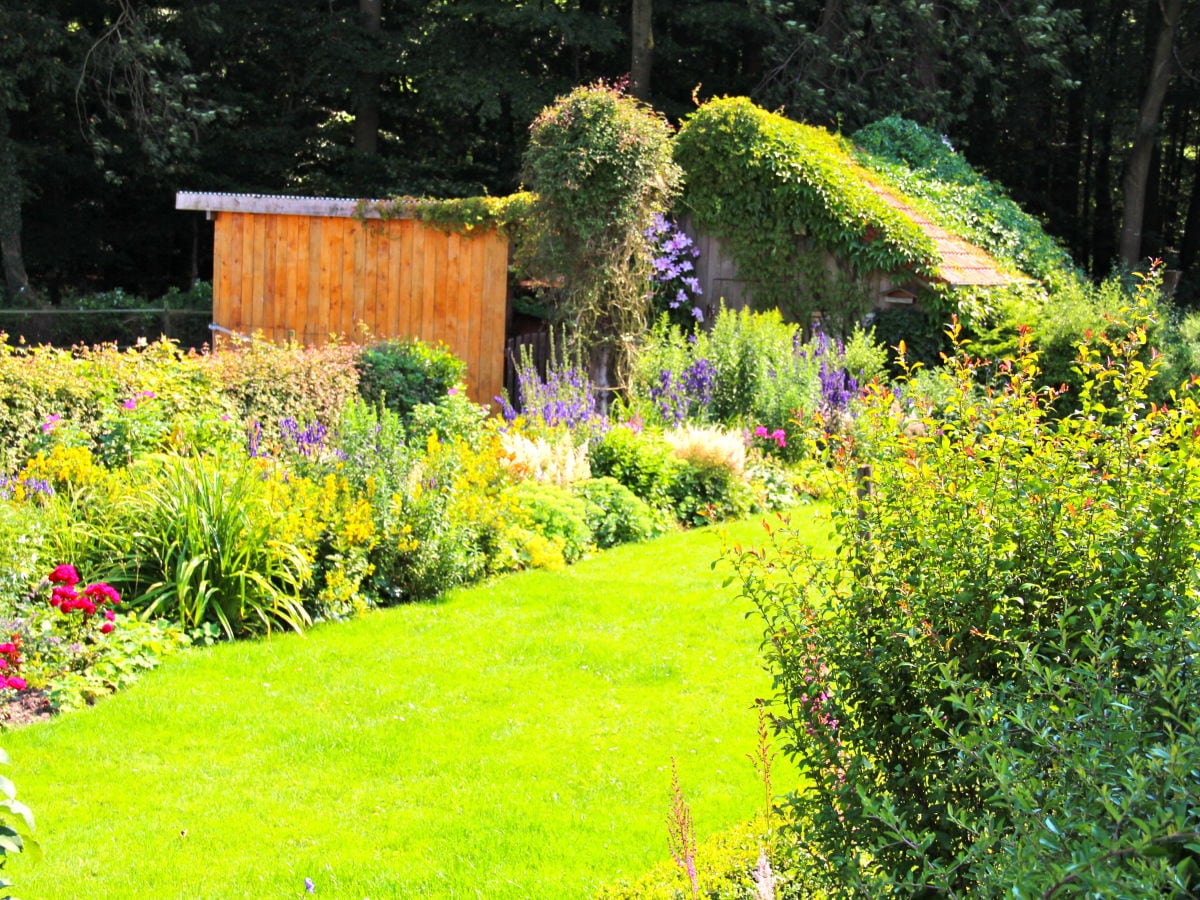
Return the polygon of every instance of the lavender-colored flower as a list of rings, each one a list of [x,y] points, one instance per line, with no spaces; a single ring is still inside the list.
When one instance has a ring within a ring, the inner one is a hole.
[[[693,319],[703,322],[703,315],[696,301],[702,292],[698,278],[690,274],[695,271],[694,261],[699,255],[699,251],[689,236],[676,226],[661,216],[656,216],[652,225],[643,234],[652,245],[651,280],[653,292],[661,305],[660,309],[689,311]]]
[[[247,426],[247,450],[248,454],[252,459],[266,454],[261,452],[262,432],[262,427],[260,422],[254,420]]]
[[[846,410],[850,401],[858,393],[858,382],[843,369],[830,366],[827,360],[822,359],[819,367],[820,399],[821,407],[826,412],[840,413]]]
[[[689,398],[694,407],[705,409],[711,404],[716,374],[715,368],[708,359],[701,357],[694,361],[683,374],[683,382]]]
[[[315,894],[315,884],[312,878],[304,878],[304,884],[306,893],[311,894]]]

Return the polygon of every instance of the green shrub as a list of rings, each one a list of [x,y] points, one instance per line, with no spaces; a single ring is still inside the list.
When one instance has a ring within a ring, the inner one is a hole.
[[[1200,815],[1193,774],[1200,750],[1194,714],[1200,597],[1197,508],[1200,497],[1200,409],[1193,384],[1164,409],[1147,401],[1159,363],[1146,355],[1152,286],[1109,329],[1081,352],[1080,411],[1055,421],[1027,337],[990,390],[977,391],[978,364],[962,352],[937,374],[946,384],[942,416],[921,400],[907,410],[882,386],[868,391],[854,434],[838,440],[832,454],[838,552],[834,561],[817,562],[782,528],[767,551],[735,554],[744,591],[765,618],[767,654],[779,689],[779,724],[805,784],[791,799],[793,823],[805,846],[839,881],[839,896],[1048,896],[1080,890],[1082,896],[1188,896],[1200,889]]]
[[[423,454],[415,456],[407,471],[403,488],[389,494],[380,491],[373,501],[379,540],[371,554],[373,590],[383,604],[433,599],[446,590],[473,580],[485,571],[488,559],[480,538],[481,525],[470,515],[461,514],[456,505],[461,501],[462,479],[469,455],[467,446],[441,443],[435,435],[429,435]]]
[[[611,477],[626,487],[651,506],[658,509],[671,508],[670,489],[678,463],[671,455],[669,448],[660,437],[625,426],[615,426],[589,448],[589,461],[594,478]]]
[[[925,310],[908,307],[893,307],[876,311],[871,321],[875,340],[888,349],[889,369],[892,376],[902,375],[903,369],[897,362],[898,349],[903,341],[905,364],[911,368],[918,366],[929,368],[941,365],[943,355],[949,348],[945,333],[946,323]]]
[[[641,541],[664,534],[667,529],[662,516],[655,513],[651,506],[612,477],[585,479],[572,485],[572,490],[586,502],[586,521],[598,547],[605,549],[621,544]]]
[[[263,340],[254,340],[204,357],[205,366],[220,385],[222,392],[232,403],[239,423],[259,423],[268,442],[277,442],[279,423],[289,418],[302,423],[320,422],[332,431],[338,427],[340,414],[350,399],[357,395],[358,373],[355,364],[359,352],[356,347],[334,343],[321,347],[304,347],[294,344],[277,345]]]
[[[469,444],[477,444],[483,433],[483,428],[487,415],[487,408],[472,402],[464,393],[454,393],[443,397],[439,402],[418,404],[412,411],[408,425],[410,443],[418,447],[424,444],[431,434],[445,443],[463,441]]]
[[[437,404],[446,398],[451,390],[458,388],[465,374],[466,365],[443,344],[430,345],[418,340],[392,339],[365,346],[358,357],[359,393],[371,404],[383,404],[407,421],[415,407],[421,404]]]
[[[647,231],[656,213],[664,213],[676,191],[681,172],[671,157],[671,127],[664,117],[619,89],[599,83],[577,88],[544,109],[533,122],[523,162],[523,180],[536,195],[528,227],[517,253],[521,266],[545,283],[559,317],[573,326],[572,336],[590,356],[611,361],[602,381],[626,386],[631,369],[629,336],[644,332],[652,304],[647,287],[652,266]]]
[[[231,638],[281,625],[299,630],[310,622],[300,596],[311,575],[311,565],[302,548],[278,537],[277,526],[290,511],[277,502],[269,471],[245,458],[168,457],[146,460],[135,473],[134,490],[125,507],[126,531],[108,536],[113,556],[108,578],[144,615],[174,618],[187,630],[208,623],[217,624]]]
[[[584,499],[576,496],[567,488],[526,479],[510,488],[511,507],[514,515],[508,530],[511,542],[517,546],[525,564],[557,568],[559,563],[568,564],[578,561],[593,544],[593,536],[588,524],[588,506]],[[534,534],[542,539],[531,549],[525,536]]]
[[[750,487],[737,472],[722,463],[706,460],[685,459],[674,470],[671,484],[668,490],[675,516],[678,521],[688,526],[701,526],[746,515],[751,509],[754,497]]]

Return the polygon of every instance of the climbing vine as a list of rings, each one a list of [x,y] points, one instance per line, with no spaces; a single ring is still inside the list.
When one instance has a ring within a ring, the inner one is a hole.
[[[688,177],[682,200],[699,228],[723,240],[737,264],[741,278],[753,283],[756,305],[795,311],[799,291],[854,291],[857,278],[873,271],[932,276],[939,260],[933,242],[915,224],[887,204],[873,189],[867,171],[854,160],[852,148],[843,138],[762,110],[746,98],[724,98],[708,102],[688,117],[675,141],[675,155]],[[824,261],[829,252],[845,261],[845,272],[828,271]]]
[[[596,84],[576,89],[542,111],[531,126],[530,142],[524,158],[523,177],[535,194],[526,237],[518,247],[518,263],[543,283],[546,295],[591,361],[592,374],[599,384],[623,387],[628,381],[635,344],[645,330],[651,302],[648,287],[651,270],[650,244],[646,235],[656,214],[664,212],[677,191],[681,173],[671,154],[671,128],[663,117],[615,86]]]
[[[382,219],[413,218],[444,231],[467,233],[477,229],[496,228],[503,233],[510,233],[519,228],[529,215],[535,198],[527,191],[500,197],[482,196],[448,199],[405,197],[360,201],[358,211],[359,218],[377,216]]]

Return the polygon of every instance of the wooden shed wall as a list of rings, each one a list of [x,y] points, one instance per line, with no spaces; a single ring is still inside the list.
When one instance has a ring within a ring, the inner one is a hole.
[[[445,344],[467,364],[468,393],[475,402],[488,403],[503,389],[508,240],[493,230],[469,234],[445,233],[412,219],[376,219],[215,211],[213,295],[215,325],[245,334],[259,332],[270,340],[322,344],[334,335],[350,340],[385,337],[411,337]]]

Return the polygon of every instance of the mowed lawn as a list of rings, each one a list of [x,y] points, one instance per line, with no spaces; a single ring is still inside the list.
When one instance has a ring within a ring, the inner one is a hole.
[[[317,896],[356,898],[432,897],[583,898],[613,878],[633,876],[668,856],[665,826],[673,756],[701,838],[753,815],[762,793],[748,756],[755,742],[754,698],[770,695],[770,679],[759,658],[760,624],[712,565],[725,542],[761,543],[763,528],[757,520],[693,531],[596,555],[561,573],[525,572],[447,595],[442,601],[372,613],[358,621],[183,653],[127,691],[85,711],[3,736],[19,797],[33,808],[44,859],[17,858],[7,869],[18,895],[27,898],[263,898],[304,896],[308,877]],[[795,511],[792,522],[820,541],[828,523],[822,506]],[[780,761],[775,786],[785,788],[791,775]]]

